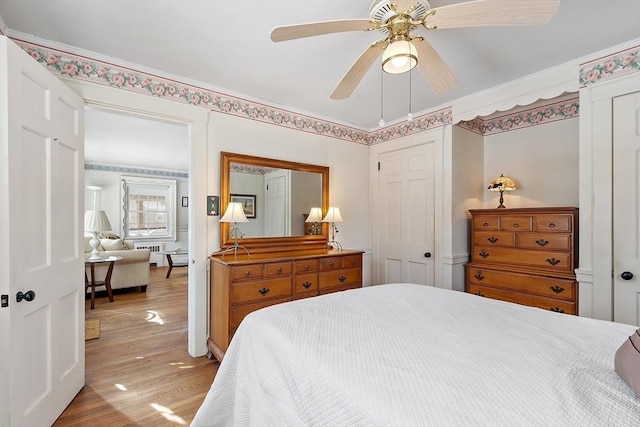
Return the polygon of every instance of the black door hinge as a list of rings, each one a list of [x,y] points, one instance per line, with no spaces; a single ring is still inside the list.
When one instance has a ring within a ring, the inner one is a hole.
[[[4,308],[9,306],[9,295],[6,295],[4,294],[0,296],[0,307]]]

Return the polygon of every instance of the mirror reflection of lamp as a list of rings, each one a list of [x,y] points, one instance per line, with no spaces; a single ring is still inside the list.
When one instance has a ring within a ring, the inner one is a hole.
[[[234,253],[234,257],[237,257],[238,248],[242,248],[246,251],[248,256],[250,256],[249,251],[246,247],[239,245],[239,240],[243,235],[237,226],[237,222],[245,223],[249,221],[244,213],[242,203],[236,202],[230,202],[224,214],[220,220],[222,222],[233,223],[230,232],[231,236],[234,240],[234,246],[226,249],[222,251],[223,257],[226,252],[233,251]]]
[[[321,227],[320,223],[322,222],[322,209],[319,207],[312,207],[305,221],[307,223],[312,223],[310,233],[312,235],[317,235],[321,234]]]
[[[101,259],[100,254],[97,248],[100,244],[100,241],[97,236],[97,232],[111,231],[111,225],[105,211],[101,210],[98,210],[98,192],[102,190],[102,188],[98,186],[87,186],[88,189],[94,192],[94,197],[93,210],[86,210],[84,218],[84,227],[85,231],[92,234],[92,238],[89,242],[92,250],[88,259],[93,260]]]
[[[342,251],[342,245],[335,240],[335,235],[338,231],[335,223],[343,222],[340,211],[339,207],[329,207],[329,210],[321,222],[330,223],[330,228],[331,240],[326,245],[338,250]]]
[[[503,195],[504,191],[512,191],[517,189],[515,182],[511,179],[501,174],[500,176],[492,180],[488,188],[489,191],[499,191],[500,193],[499,206],[496,208],[507,208],[503,203],[504,202]]]

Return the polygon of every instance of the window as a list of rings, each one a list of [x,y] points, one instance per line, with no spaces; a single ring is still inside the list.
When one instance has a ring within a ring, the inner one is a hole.
[[[134,239],[176,239],[176,180],[169,179],[129,176],[121,176],[123,195],[123,234],[125,238]]]

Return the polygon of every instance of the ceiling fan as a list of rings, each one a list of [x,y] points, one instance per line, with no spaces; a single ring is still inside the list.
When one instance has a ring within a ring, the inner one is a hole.
[[[436,30],[465,27],[545,24],[554,16],[559,6],[559,0],[478,0],[431,8],[428,0],[374,0],[371,6],[369,19],[354,19],[318,22],[277,27],[271,33],[271,39],[276,42],[327,34],[352,31],[366,31],[379,30],[386,33],[386,37],[373,43],[365,50],[348,71],[330,95],[334,99],[343,99],[349,96],[382,52],[382,67],[385,72],[396,74],[406,72],[417,66],[436,94],[442,94],[456,86],[456,80],[451,70],[427,40],[423,36],[413,35],[412,31],[420,27],[430,30]]]

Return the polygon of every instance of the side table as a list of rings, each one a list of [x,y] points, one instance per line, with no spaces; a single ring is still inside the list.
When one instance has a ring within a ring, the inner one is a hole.
[[[88,278],[86,268],[85,269],[85,289],[91,287],[91,303],[90,308],[95,309],[95,290],[96,286],[105,286],[110,303],[114,301],[113,293],[110,282],[115,262],[124,259],[120,256],[109,256],[109,257],[97,259],[85,259],[85,267],[90,265],[90,281]],[[95,264],[109,263],[108,269],[106,274],[104,280],[100,281],[96,280]]]
[[[173,250],[175,251],[161,251],[157,253],[161,254],[166,256],[168,264],[169,264],[169,268],[167,272],[166,277],[168,279],[170,275],[173,268],[176,267],[188,267],[188,252],[184,251],[179,251]],[[187,256],[187,261],[179,262],[174,262],[172,256]]]

